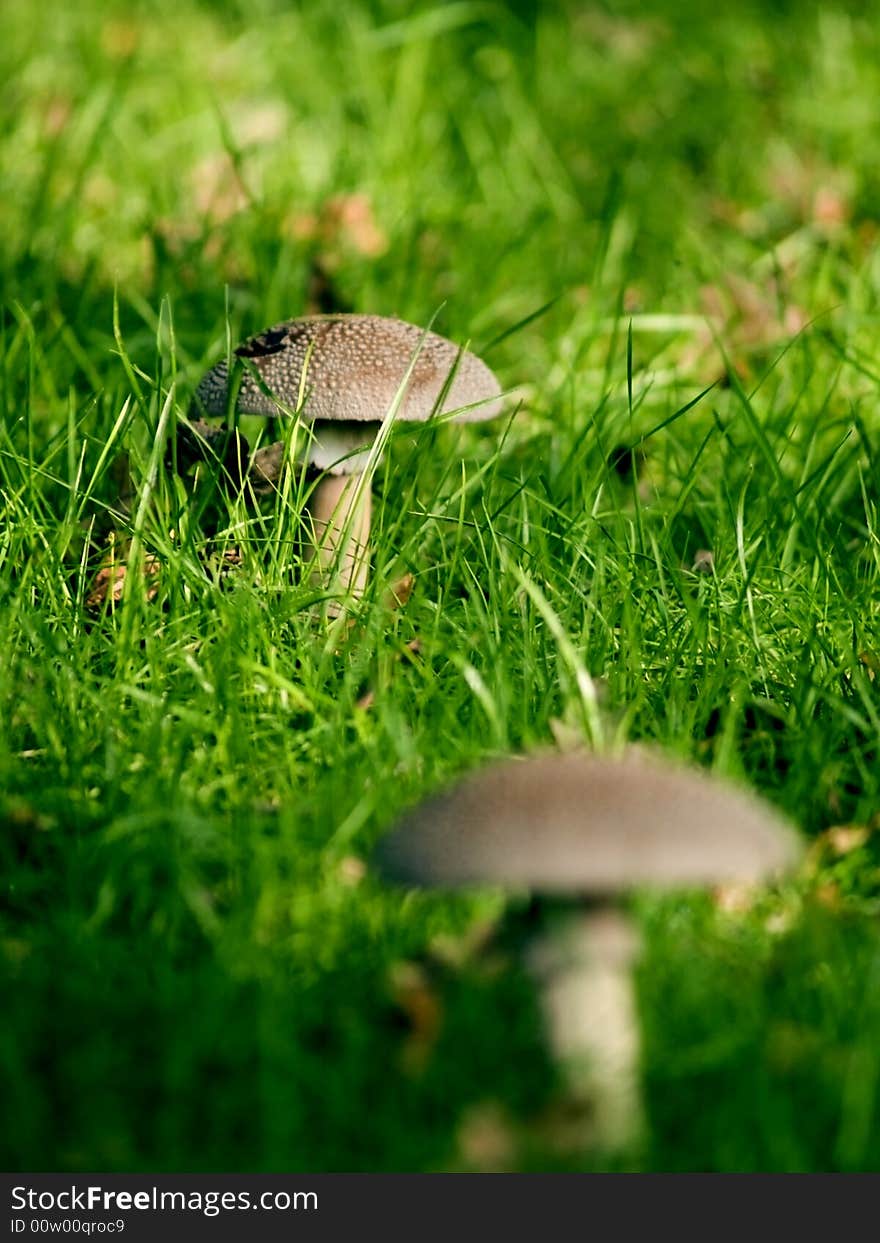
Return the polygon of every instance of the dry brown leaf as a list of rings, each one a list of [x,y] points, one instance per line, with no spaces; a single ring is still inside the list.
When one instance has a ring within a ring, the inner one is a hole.
[[[338,237],[363,256],[374,258],[384,253],[388,246],[387,237],[376,222],[368,196],[361,193],[346,195],[338,195],[328,201],[327,208],[327,218]]]
[[[316,242],[320,247],[324,264],[332,269],[341,259],[340,249],[352,251],[367,258],[376,258],[388,250],[388,237],[376,221],[369,197],[361,192],[333,196],[324,203],[317,212],[299,212],[288,217],[284,226],[288,235],[296,240]]]
[[[384,606],[391,610],[402,608],[408,603],[415,583],[415,576],[408,572],[388,588],[383,600]]]
[[[106,603],[112,608],[122,600],[128,568],[128,562],[112,559],[98,569],[90,592],[86,598],[86,605],[91,609],[102,608]],[[146,555],[143,560],[142,571],[145,580],[156,580],[160,568],[158,559],[152,555]],[[158,593],[158,583],[154,581],[146,586],[146,599],[151,602]]]
[[[212,224],[223,223],[248,206],[248,194],[234,165],[228,154],[223,152],[212,154],[199,161],[191,171],[189,179],[195,205],[198,212]]]
[[[814,223],[822,232],[829,233],[837,231],[848,223],[851,215],[851,209],[849,201],[839,188],[829,185],[818,187],[813,200],[812,217]]]
[[[728,274],[720,284],[702,286],[700,293],[700,307],[707,320],[706,328],[696,332],[693,344],[683,353],[680,364],[683,370],[691,370],[704,380],[715,379],[724,369],[725,361],[716,343],[716,339],[722,343],[729,364],[741,378],[747,379],[751,373],[749,354],[779,345],[804,329],[810,321],[806,311],[791,302],[783,283],[783,275],[775,272],[765,279],[756,282],[736,273]]]
[[[819,233],[827,234],[837,231],[850,220],[852,179],[849,173],[808,156],[804,158],[789,151],[783,153],[769,169],[767,179],[772,205],[785,207],[800,225],[812,225]]]

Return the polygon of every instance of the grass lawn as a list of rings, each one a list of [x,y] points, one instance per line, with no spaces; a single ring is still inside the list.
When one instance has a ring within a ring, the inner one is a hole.
[[[369,850],[405,806],[490,758],[533,748],[646,740],[755,788],[792,818],[812,844],[800,875],[770,892],[636,898],[646,949],[638,975],[649,1137],[640,1167],[653,1170],[875,1170],[880,1168],[880,361],[880,3],[744,3],[711,15],[698,3],[313,2],[156,0],[147,13],[110,0],[6,6],[0,50],[0,283],[0,974],[0,1154],[6,1170],[420,1170],[487,1167],[592,1168],[554,1142],[555,1082],[529,981],[495,957],[466,950],[504,908],[501,894],[449,897],[392,890],[369,870]],[[169,475],[162,456],[202,374],[243,337],[283,318],[330,306],[402,317],[472,345],[516,396],[509,418],[477,426],[399,427],[375,476],[372,586],[352,622],[328,622],[297,570],[297,522],[305,484],[295,474],[261,509]],[[97,571],[113,546],[131,557],[119,607],[90,606]],[[410,574],[411,597],[396,607],[388,591]],[[583,693],[587,671],[600,694],[598,714]]]

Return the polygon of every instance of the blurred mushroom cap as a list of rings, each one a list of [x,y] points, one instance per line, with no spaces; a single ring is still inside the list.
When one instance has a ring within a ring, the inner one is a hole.
[[[768,803],[743,789],[649,751],[635,748],[618,758],[576,754],[539,756],[493,764],[409,811],[377,850],[378,867],[390,878],[412,884],[442,887],[501,885],[549,893],[604,895],[640,887],[680,888],[737,880],[753,881],[777,875],[795,864],[802,850],[796,832]]]

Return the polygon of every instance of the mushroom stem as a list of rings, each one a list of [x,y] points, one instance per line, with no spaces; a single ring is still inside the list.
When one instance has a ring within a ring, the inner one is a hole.
[[[338,475],[328,474],[319,481],[312,494],[309,506],[311,528],[303,552],[307,562],[311,551],[316,563],[311,576],[312,583],[358,598],[363,595],[368,575],[371,496],[369,487],[362,488],[359,500],[357,496],[360,474]]]
[[[579,1146],[610,1152],[635,1151],[645,1131],[639,1082],[640,1043],[632,965],[638,950],[638,933],[623,913],[607,905],[586,910],[581,909],[536,938],[527,950],[527,965],[537,982],[551,1049],[563,1077],[568,1103],[583,1107],[589,1118],[588,1127],[579,1139]]]

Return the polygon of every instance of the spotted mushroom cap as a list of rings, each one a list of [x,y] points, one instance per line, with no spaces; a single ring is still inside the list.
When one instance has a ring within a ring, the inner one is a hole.
[[[665,888],[712,884],[724,881],[755,881],[791,868],[802,852],[796,833],[772,807],[748,791],[639,748],[617,758],[575,754],[542,756],[496,763],[410,811],[378,849],[379,868],[391,878],[408,883],[441,887],[503,885],[550,893],[606,895],[643,886]]]
[[[439,412],[461,411],[457,418],[468,421],[485,420],[501,412],[501,388],[494,374],[478,357],[436,334],[394,318],[368,315],[342,314],[295,319],[274,326],[245,342],[235,353],[255,366],[266,388],[288,409],[297,406],[306,365],[304,417],[310,421],[380,422],[385,418],[416,350],[421,347],[408,388],[396,417],[403,420],[426,421],[431,415],[457,358],[459,366]],[[210,414],[226,413],[228,378],[227,364],[223,360],[204,377],[197,390],[197,402]],[[276,415],[279,408],[244,371],[236,406],[245,414]]]

